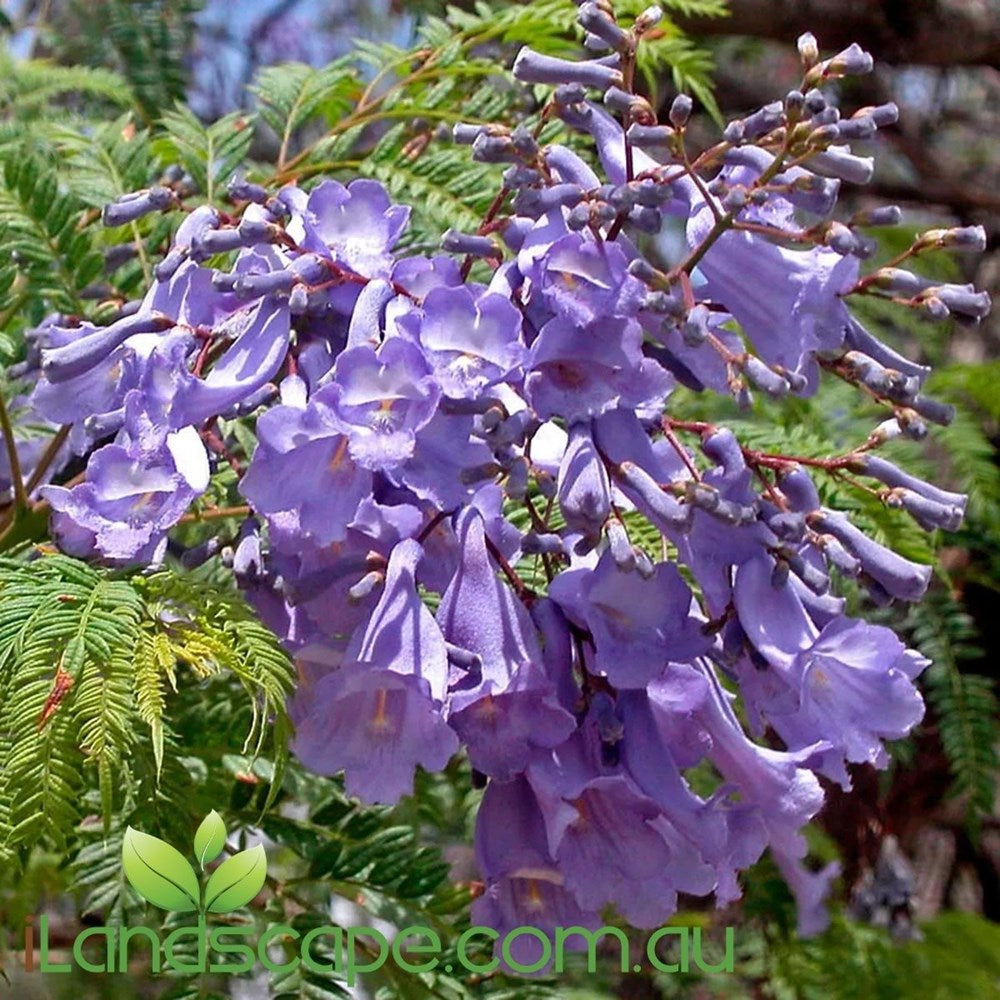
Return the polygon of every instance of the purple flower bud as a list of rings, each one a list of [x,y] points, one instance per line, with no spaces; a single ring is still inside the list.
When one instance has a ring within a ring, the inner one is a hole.
[[[521,164],[517,164],[508,168],[503,175],[503,186],[509,189],[516,189],[539,183],[542,179],[539,171]]]
[[[852,321],[845,334],[845,347],[856,350],[868,355],[885,366],[922,379],[929,373],[929,369],[906,359],[878,340],[856,321]]]
[[[961,525],[963,518],[963,511],[953,506],[942,504],[909,490],[901,489],[894,492],[894,497],[909,514],[926,530],[930,531],[940,528],[949,531],[956,531]]]
[[[608,202],[619,213],[627,213],[635,206],[636,202],[634,189],[629,185],[621,185],[619,186],[609,186],[610,189],[605,197]]]
[[[659,314],[668,315],[678,319],[686,311],[682,300],[668,293],[660,291],[652,291],[643,300],[642,309]]]
[[[716,505],[705,510],[709,515],[721,522],[728,525],[735,525],[749,524],[755,521],[757,513],[754,507],[743,505],[731,500],[720,498]]]
[[[647,178],[640,181],[632,182],[629,186],[633,193],[636,203],[645,207],[660,207],[672,199],[674,193],[671,185]]]
[[[203,261],[215,255],[253,246],[261,241],[256,229],[251,230],[249,234],[237,229],[222,229],[220,230],[210,230],[197,237],[191,248],[191,256],[194,260]]]
[[[261,542],[258,522],[253,518],[248,518],[243,524],[240,529],[238,542],[233,555],[232,568],[237,578],[241,580],[252,581],[257,579],[262,573],[262,561]]]
[[[639,95],[632,94],[617,87],[611,87],[605,93],[603,99],[604,104],[610,109],[621,114],[636,117],[655,118],[652,108],[647,100]]]
[[[719,506],[722,500],[718,489],[706,483],[690,480],[685,483],[684,497],[686,502],[702,510],[709,512],[716,510]]]
[[[387,304],[395,297],[395,292],[389,282],[383,279],[377,279],[368,282],[362,290],[355,303],[348,328],[347,339],[347,349],[363,345],[375,345],[382,339],[383,321]]]
[[[103,360],[117,347],[132,335],[162,331],[174,325],[172,320],[159,313],[144,313],[140,315],[125,317],[106,327],[97,329],[63,346],[42,351],[42,371],[48,381],[55,384],[66,381],[88,371]]]
[[[668,114],[668,118],[674,128],[679,129],[684,128],[689,119],[693,109],[693,100],[689,95],[681,93],[676,96],[672,102]]]
[[[823,553],[829,565],[848,576],[856,576],[860,571],[861,564],[854,556],[850,555],[841,543],[831,535],[821,536]]]
[[[852,43],[850,46],[825,62],[826,73],[842,75],[863,75],[871,72],[874,64],[872,56],[856,43]]]
[[[807,514],[818,509],[820,505],[820,499],[813,481],[808,471],[797,465],[795,468],[783,474],[780,479],[778,484],[781,491],[795,510]]]
[[[668,145],[675,134],[674,130],[666,126],[648,126],[637,124],[631,124],[626,133],[630,143],[639,148],[654,148]]]
[[[804,537],[806,528],[805,515],[801,512],[780,512],[768,518],[767,523],[772,532],[782,541],[801,542]]]
[[[850,226],[867,226],[876,227],[897,225],[901,221],[902,211],[899,206],[891,205],[884,205],[855,213],[850,222]]]
[[[606,531],[611,555],[618,569],[624,572],[631,572],[635,567],[635,551],[629,540],[628,535],[623,525],[615,519],[607,522]]]
[[[861,563],[863,570],[885,589],[891,596],[910,601],[917,600],[925,593],[932,573],[932,567],[912,562],[872,540],[849,521],[844,515],[830,511],[824,510],[820,513],[812,515],[812,522],[817,529],[832,535],[840,541]]]
[[[934,288],[934,294],[947,308],[950,312],[963,315],[978,321],[982,319],[989,313],[991,306],[991,300],[989,295],[986,291],[977,292],[972,285],[945,284]]]
[[[514,148],[520,156],[526,159],[533,159],[538,156],[539,148],[537,142],[529,129],[522,125],[518,125],[511,134],[511,142]]]
[[[859,382],[879,395],[888,395],[892,384],[889,371],[873,359],[858,352],[851,351],[844,355],[843,359],[851,375]]]
[[[956,411],[953,405],[923,396],[917,396],[909,402],[910,407],[927,420],[946,427],[953,421]]]
[[[511,415],[503,420],[490,435],[490,445],[495,448],[514,444],[521,445],[529,435],[535,431],[539,425],[538,419],[529,409],[525,408]]]
[[[105,205],[102,212],[102,222],[107,227],[117,227],[136,220],[151,212],[167,208],[174,199],[173,192],[167,188],[158,186],[142,191],[123,195],[114,202]]]
[[[827,106],[827,101],[825,96],[820,90],[813,88],[808,91],[804,96],[804,105],[807,112],[812,115],[820,114]]]
[[[732,431],[727,428],[720,428],[702,440],[701,447],[704,454],[714,462],[722,467],[724,473],[727,478],[741,474],[745,468],[745,464],[741,446]]]
[[[553,99],[557,105],[566,106],[580,104],[586,100],[586,88],[582,85],[578,83],[571,83],[558,86],[553,93]]]
[[[228,197],[233,201],[248,201],[258,204],[264,204],[268,198],[268,192],[262,185],[250,182],[244,178],[234,177],[227,186]]]
[[[837,124],[840,138],[850,141],[862,141],[872,139],[876,133],[877,128],[874,121],[870,116],[856,115],[850,119],[842,120]]]
[[[463,145],[472,145],[479,136],[485,133],[486,129],[484,125],[459,122],[453,125],[452,133],[455,143]]]
[[[558,534],[539,534],[530,530],[522,537],[521,549],[524,554],[528,555],[551,554],[559,554],[564,551],[563,540]]]
[[[627,33],[608,16],[596,3],[589,2],[582,5],[578,14],[578,21],[584,29],[601,40],[610,48],[619,50],[624,48],[628,45],[629,39]]]
[[[351,600],[357,602],[361,602],[371,595],[376,589],[385,580],[385,573],[380,571],[369,571],[356,583],[348,589],[348,593]]]
[[[104,252],[104,273],[110,275],[130,260],[134,259],[138,254],[138,250],[134,243],[124,243],[108,247]]]
[[[747,190],[742,187],[734,187],[725,193],[722,199],[722,208],[728,213],[734,213],[740,211],[746,206],[748,199]]]
[[[465,254],[478,257],[497,259],[501,256],[500,249],[496,242],[489,237],[462,233],[450,228],[442,237],[441,246],[447,252]]]
[[[296,280],[295,275],[289,271],[279,270],[261,274],[246,274],[238,275],[233,286],[233,290],[239,299],[248,299],[287,291],[291,289]]]
[[[588,424],[577,422],[569,428],[569,442],[560,464],[557,495],[566,523],[570,530],[582,532],[593,548],[599,539],[601,530],[611,511],[611,492],[606,470],[594,444]]]
[[[649,519],[669,533],[687,530],[691,523],[692,507],[680,504],[673,496],[663,490],[659,485],[644,469],[632,462],[628,461],[621,463],[618,470],[618,477],[624,490],[634,496],[633,502],[642,504]]]
[[[948,319],[951,315],[947,306],[940,297],[933,294],[928,293],[919,300],[919,306],[927,315],[931,319],[939,322]]]
[[[451,663],[463,670],[477,670],[481,668],[482,664],[482,657],[481,655],[446,641],[445,648],[448,659]]]
[[[708,323],[709,311],[704,305],[697,305],[689,310],[687,317],[681,326],[681,335],[686,346],[697,347],[704,343],[710,331]]]
[[[637,34],[642,34],[649,30],[661,21],[664,12],[661,7],[653,5],[647,8],[637,17],[634,25],[634,29]]]
[[[840,137],[840,129],[838,124],[829,122],[817,123],[817,127],[808,135],[806,142],[810,147],[819,148],[825,147],[834,142]]]
[[[923,440],[928,435],[928,427],[915,411],[909,408],[901,408],[896,411],[896,418],[904,436],[917,441]]]
[[[874,163],[872,157],[860,157],[850,153],[847,146],[831,146],[825,150],[811,156],[808,161],[809,168],[822,175],[836,178],[857,184],[866,184],[870,182],[874,171]]]
[[[517,213],[538,217],[560,207],[572,208],[579,205],[584,195],[582,189],[574,184],[557,184],[546,188],[526,188],[519,191],[514,200],[514,208]],[[585,225],[590,223],[590,205],[580,206],[586,213]]]
[[[567,227],[574,232],[578,232],[588,227],[593,222],[590,203],[583,203],[573,208],[569,213],[566,220]]]
[[[866,453],[853,462],[851,467],[853,471],[869,476],[890,487],[906,489],[923,496],[939,504],[956,508],[964,511],[967,500],[966,495],[943,490],[906,472],[887,460],[872,454]]]
[[[641,549],[633,549],[635,560],[635,570],[643,580],[648,580],[653,579],[656,573],[656,567],[646,552]]]
[[[99,414],[92,414],[83,420],[84,429],[88,435],[96,441],[116,434],[122,427],[125,421],[125,409],[125,407]]]
[[[791,570],[802,582],[809,589],[820,597],[829,591],[830,583],[829,577],[814,565],[806,560],[797,552],[788,549],[783,555]]]
[[[812,67],[818,61],[819,55],[819,50],[817,41],[814,35],[810,32],[806,32],[799,36],[797,40],[797,48],[803,63],[807,69]]]
[[[523,500],[527,494],[528,484],[530,473],[530,463],[521,455],[512,465],[507,474],[506,485],[507,496],[515,500]]]
[[[872,276],[875,287],[891,292],[895,295],[899,295],[912,297],[918,294],[927,287],[927,279],[922,278],[904,269],[892,267],[885,267],[877,270]]]
[[[158,281],[168,281],[176,272],[179,267],[187,258],[187,249],[183,250],[171,249],[163,259],[154,266],[153,272]]]
[[[956,227],[948,230],[944,241],[944,245],[951,248],[981,252],[986,249],[986,234],[983,226]]]
[[[786,395],[790,388],[788,381],[776,373],[766,364],[758,358],[752,355],[746,357],[742,365],[742,369],[752,384],[774,398],[780,398]]]
[[[261,242],[274,243],[280,232],[277,226],[262,219],[245,216],[240,220],[237,230],[242,238],[250,245]]]
[[[584,86],[593,87],[602,91],[611,86],[623,86],[623,77],[620,70],[607,66],[596,60],[575,62],[541,54],[525,46],[520,51],[514,62],[513,74],[520,82],[542,84],[557,84],[578,83]]]
[[[651,234],[658,234],[661,230],[663,222],[663,216],[660,211],[656,209],[636,206],[629,214],[629,222],[636,228],[643,232]]]
[[[797,118],[801,113],[805,105],[805,97],[800,90],[792,90],[787,93],[783,102],[786,114],[790,117]]]
[[[766,105],[744,119],[742,123],[742,138],[747,141],[751,141],[771,131],[784,123],[784,108],[782,102],[776,101]]]
[[[231,292],[236,287],[236,283],[240,276],[237,274],[231,274],[227,271],[212,271],[212,287],[218,292]]]
[[[517,162],[518,157],[509,137],[505,136],[496,136],[483,132],[473,142],[473,159],[479,162],[492,163]]]
[[[743,140],[744,134],[743,122],[740,120],[735,120],[728,123],[723,130],[723,138],[726,142],[734,145],[739,143]]]
[[[292,315],[300,316],[306,313],[308,306],[308,294],[305,287],[300,284],[294,286],[291,290],[289,297],[289,309]]]
[[[220,552],[222,545],[221,540],[217,538],[211,538],[200,544],[184,550],[179,554],[179,560],[184,569],[194,569],[204,564],[211,558]]]

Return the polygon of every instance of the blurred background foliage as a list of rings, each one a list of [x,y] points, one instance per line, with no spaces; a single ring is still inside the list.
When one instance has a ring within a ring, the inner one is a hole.
[[[563,55],[579,48],[571,0],[445,4],[382,0],[6,0],[0,14],[0,362],[16,362],[26,349],[24,333],[54,310],[100,320],[142,290],[178,219],[168,214],[109,231],[99,225],[100,206],[126,191],[163,181],[195,200],[225,204],[225,184],[238,168],[264,184],[371,175],[416,208],[409,239],[413,249],[432,249],[445,228],[475,229],[498,186],[499,167],[473,163],[446,138],[453,121],[537,120],[540,103],[505,70],[520,44]],[[23,569],[26,546],[45,537],[38,521],[14,526],[0,575],[0,709],[7,773],[0,775],[0,967],[0,996],[328,997],[350,992],[338,976],[163,981],[124,975],[43,981],[18,973],[16,932],[27,913],[49,912],[61,948],[88,922],[139,921],[145,912],[121,880],[120,837],[127,822],[181,844],[211,807],[274,850],[266,903],[238,919],[429,924],[453,947],[477,884],[468,844],[478,796],[463,761],[441,776],[420,775],[417,794],[396,809],[360,808],[345,797],[339,781],[314,777],[284,758],[280,710],[273,741],[259,739],[261,703],[273,710],[294,677],[266,634],[244,635],[239,651],[224,622],[246,614],[235,595],[203,600],[226,577],[212,561],[195,574],[139,581],[61,560],[46,564],[51,592],[70,590],[111,617],[96,624],[65,602],[59,628],[15,650],[10,636],[28,636],[40,593]],[[924,678],[928,717],[911,738],[896,744],[888,772],[856,767],[850,794],[836,789],[809,834],[815,864],[843,863],[831,930],[811,941],[798,940],[790,894],[767,859],[748,872],[743,901],[718,913],[691,899],[677,919],[718,938],[726,924],[736,926],[736,974],[618,974],[612,957],[592,976],[575,967],[557,981],[382,973],[364,984],[365,996],[640,998],[1000,997],[1000,811],[997,807],[997,598],[1000,587],[1000,315],[976,327],[931,324],[867,299],[858,316],[903,351],[937,366],[931,389],[958,407],[956,420],[920,446],[896,441],[886,451],[918,473],[971,494],[969,522],[957,535],[926,534],[840,477],[820,482],[822,495],[909,556],[941,567],[929,599],[913,609],[872,608],[850,593],[857,610],[893,626],[935,662]],[[874,185],[844,196],[847,211],[890,200],[904,206],[905,225],[880,234],[884,261],[926,226],[983,224],[989,252],[977,259],[920,259],[934,274],[999,292],[1000,269],[1000,11],[995,0],[837,1],[665,0],[668,15],[644,52],[642,86],[660,108],[681,88],[698,98],[693,140],[708,146],[721,118],[746,114],[797,82],[796,34],[811,29],[827,51],[858,41],[876,56],[876,73],[841,84],[844,104],[900,103],[901,123],[880,139]],[[753,446],[812,456],[839,454],[866,437],[877,418],[860,396],[833,383],[812,399],[758,403],[749,415],[722,400],[679,391],[673,406],[687,418],[727,421]],[[69,724],[35,727],[56,663],[94,649],[121,665],[116,689],[74,691]],[[168,648],[157,638],[164,608],[188,608],[187,634]],[[238,530],[236,520],[202,524],[185,525],[185,543]],[[899,889],[894,905],[873,912],[861,902],[872,885]],[[235,496],[232,470],[222,469],[207,500],[218,507]],[[254,447],[251,425],[232,426],[239,460]],[[0,375],[4,398],[17,399],[17,381]],[[636,14],[646,3],[620,0],[620,13]]]

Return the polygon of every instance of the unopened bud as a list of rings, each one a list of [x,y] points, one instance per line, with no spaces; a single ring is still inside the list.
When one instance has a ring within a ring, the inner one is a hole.
[[[627,130],[627,137],[630,143],[639,148],[651,148],[669,146],[674,138],[675,133],[672,128],[665,126],[647,126],[633,123]]]
[[[151,212],[166,209],[175,198],[170,189],[163,187],[154,187],[149,189],[124,195],[114,202],[105,205],[102,212],[102,223],[108,227],[117,227],[136,220]]]
[[[486,127],[482,125],[458,122],[453,126],[452,133],[455,142],[462,145],[472,145],[478,137],[486,131]]]
[[[831,146],[826,149],[811,156],[808,161],[809,168],[822,175],[836,178],[857,184],[866,184],[871,180],[874,170],[874,160],[870,157],[860,157],[850,153],[846,146]]]
[[[850,226],[876,227],[897,225],[901,221],[902,211],[899,206],[891,205],[884,205],[856,213],[850,221]]]
[[[774,398],[780,398],[788,394],[790,387],[788,382],[757,357],[748,354],[743,363],[742,369],[752,384]]]
[[[819,50],[817,41],[814,35],[810,32],[806,32],[799,36],[797,40],[797,47],[803,65],[807,70],[812,68],[817,62],[819,58]]]
[[[262,185],[250,182],[244,178],[233,176],[227,187],[227,193],[230,200],[235,202],[246,201],[264,205],[268,198],[268,192]]]
[[[663,16],[663,10],[658,6],[650,6],[643,11],[636,19],[633,26],[633,30],[640,35],[648,31],[662,20]]]
[[[678,94],[674,99],[671,104],[668,115],[669,120],[675,129],[681,129],[687,124],[693,109],[693,100],[688,94]]]
[[[496,242],[489,237],[462,233],[450,228],[442,237],[441,246],[446,252],[463,254],[485,258],[497,258],[501,256],[500,249]]]
[[[577,83],[603,91],[612,86],[623,86],[623,77],[621,71],[598,60],[580,61],[572,61],[541,54],[525,46],[520,51],[514,62],[513,71],[515,78],[525,83],[548,84],[558,84]]]
[[[578,21],[585,30],[598,38],[612,49],[621,50],[628,46],[629,40],[627,33],[603,10],[596,3],[588,2],[581,6],[578,15]]]
[[[863,75],[872,72],[874,62],[871,54],[864,50],[857,43],[853,43],[848,47],[824,63],[824,75]]]

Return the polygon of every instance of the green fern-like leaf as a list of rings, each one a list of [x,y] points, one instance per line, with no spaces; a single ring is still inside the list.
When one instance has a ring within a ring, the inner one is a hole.
[[[992,681],[987,677],[961,671],[961,664],[982,654],[974,644],[977,636],[973,620],[955,599],[946,594],[935,592],[928,595],[919,607],[911,610],[903,626],[909,633],[915,646],[933,662],[924,677],[924,686],[935,715],[942,745],[949,760],[954,780],[953,792],[968,796],[968,817],[973,824],[992,810],[1000,764],[996,749],[1000,741],[1000,710]]]
[[[178,104],[175,109],[166,113],[160,121],[166,133],[155,139],[154,150],[165,163],[179,163],[186,169],[208,201],[215,200],[218,185],[225,182],[246,157],[253,135],[252,118],[240,112],[234,112],[206,126],[183,104]]]
[[[238,596],[165,572],[129,580],[59,555],[46,555],[26,563],[11,559],[0,560],[0,852],[7,854],[36,840],[64,846],[89,788],[94,790],[106,829],[131,784],[132,762],[144,742],[150,747],[157,775],[163,771],[170,732],[169,709],[182,669],[197,677],[232,677],[245,692],[251,719],[245,749],[259,754],[269,732],[273,734],[278,783],[290,732],[284,705],[293,683],[293,668],[275,636],[263,627]]]
[[[58,173],[38,157],[25,150],[21,156],[6,159],[0,184],[0,259],[11,266],[11,287],[22,309],[38,322],[47,311],[85,312],[78,293],[101,272],[103,258],[95,251],[90,231],[79,228],[83,206],[75,197],[63,190]]]

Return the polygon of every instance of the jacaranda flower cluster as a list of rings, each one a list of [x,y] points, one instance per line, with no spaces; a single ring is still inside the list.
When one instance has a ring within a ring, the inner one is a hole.
[[[822,61],[811,35],[801,38],[802,86],[729,127],[717,144],[694,157],[684,141],[691,100],[678,96],[663,124],[632,86],[637,46],[659,15],[654,8],[625,28],[601,4],[585,3],[579,12],[595,57],[577,63],[522,50],[513,71],[544,102],[542,121],[560,119],[589,143],[541,144],[539,130],[468,124],[454,130],[476,160],[506,164],[502,189],[477,233],[445,233],[440,256],[397,252],[410,213],[372,179],[267,189],[240,178],[231,185],[232,215],[206,205],[189,210],[146,295],[107,327],[53,322],[37,332],[37,384],[28,403],[41,420],[72,425],[71,448],[89,459],[81,482],[41,487],[59,544],[69,553],[119,563],[155,564],[165,556],[172,529],[207,487],[222,452],[217,418],[255,417],[258,444],[238,486],[252,514],[233,543],[233,567],[247,593],[296,657],[302,680],[293,702],[296,755],[315,772],[345,772],[347,791],[369,802],[394,802],[412,789],[415,768],[441,769],[461,747],[485,786],[475,839],[484,887],[472,919],[498,927],[598,926],[608,904],[639,928],[664,924],[682,891],[726,903],[739,897],[738,874],[769,848],[799,899],[801,931],[819,930],[832,869],[807,871],[802,829],[823,803],[820,775],[848,787],[848,763],[886,764],[883,741],[904,736],[924,713],[914,680],[928,662],[886,629],[846,615],[830,579],[854,577],[876,602],[919,600],[932,572],[867,537],[846,514],[823,507],[813,477],[846,472],[929,530],[959,525],[966,498],[921,481],[877,454],[897,434],[918,438],[950,412],[921,391],[928,371],[879,341],[851,315],[851,296],[881,294],[937,318],[981,319],[989,299],[966,285],[936,284],[899,266],[926,248],[983,246],[981,229],[928,232],[890,266],[861,274],[875,244],[864,228],[899,221],[894,207],[835,220],[839,186],[868,181],[873,161],[850,148],[896,120],[894,105],[864,108],[846,118],[830,101],[836,79],[871,69],[871,57],[856,46]],[[727,427],[687,420],[671,406],[675,387],[735,396],[809,396],[822,377],[847,379],[885,410],[871,437],[841,456],[806,460],[747,448]],[[107,207],[106,222],[116,226],[177,202],[168,188],[152,188]],[[712,794],[696,793],[686,775],[706,759],[719,779]],[[529,564],[544,572],[545,587],[524,578]]]

